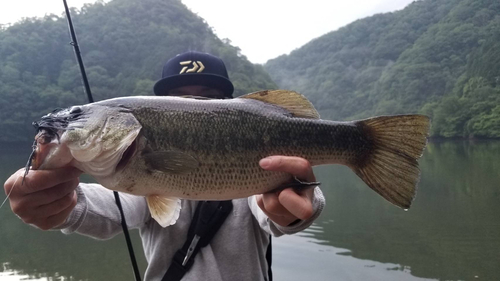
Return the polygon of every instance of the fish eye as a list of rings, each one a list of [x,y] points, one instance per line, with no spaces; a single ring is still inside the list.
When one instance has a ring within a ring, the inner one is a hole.
[[[71,108],[69,112],[71,114],[81,113],[82,111],[82,110],[81,106],[75,106],[71,107]]]

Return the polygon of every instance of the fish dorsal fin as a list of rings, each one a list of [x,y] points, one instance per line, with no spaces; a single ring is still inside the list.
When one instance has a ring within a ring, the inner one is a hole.
[[[297,92],[285,90],[265,90],[261,91],[252,93],[241,96],[239,98],[253,99],[272,104],[283,108],[289,111],[294,117],[298,117],[316,119],[320,118],[319,114],[310,101],[305,97]]]

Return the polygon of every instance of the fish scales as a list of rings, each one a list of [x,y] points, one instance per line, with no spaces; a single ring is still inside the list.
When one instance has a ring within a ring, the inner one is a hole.
[[[253,100],[240,101],[236,100],[211,101],[180,99],[173,102],[154,99],[146,100],[132,100],[117,100],[124,108],[129,108],[142,126],[142,133],[154,151],[178,150],[195,157],[199,162],[199,168],[190,173],[179,175],[145,174],[144,179],[158,193],[193,199],[228,199],[236,197],[246,197],[253,194],[266,192],[291,179],[290,174],[270,172],[261,169],[258,164],[260,159],[272,155],[292,155],[306,158],[313,165],[332,163],[350,163],[369,149],[369,141],[363,135],[362,129],[350,122],[342,123],[317,119],[293,118],[289,113],[278,107]],[[138,190],[123,190],[132,193]],[[338,140],[332,147],[332,140]]]

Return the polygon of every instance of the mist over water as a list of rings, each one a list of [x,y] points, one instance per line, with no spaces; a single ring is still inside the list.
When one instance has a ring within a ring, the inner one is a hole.
[[[447,141],[430,143],[420,163],[422,174],[417,197],[409,211],[404,211],[386,202],[371,190],[346,167],[336,166],[317,167],[315,171],[328,203],[320,218],[307,230],[295,235],[273,239],[273,271],[276,280],[390,280],[496,280],[500,274],[500,221],[498,217],[500,211],[500,141]],[[7,204],[0,211],[0,280],[55,280],[132,280],[133,276],[123,235],[107,241],[99,241],[78,235],[65,235],[55,231],[45,232],[26,225],[14,215]],[[4,182],[10,174],[25,164],[30,151],[30,144],[19,146],[3,144],[0,148],[0,179]],[[137,231],[133,231],[132,236],[141,271],[145,269],[146,265]],[[2,191],[0,200],[6,198]]]

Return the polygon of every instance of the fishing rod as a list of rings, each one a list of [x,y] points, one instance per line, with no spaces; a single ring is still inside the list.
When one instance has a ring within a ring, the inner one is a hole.
[[[82,77],[84,87],[89,103],[93,103],[94,101],[92,95],[81,55],[80,49],[78,44],[71,17],[66,0],[63,0],[65,11],[67,17],[68,25],[72,41],[70,43],[73,47],[78,63]],[[140,281],[141,279],[135,256],[128,229],[123,210],[118,192],[114,191],[113,192],[116,204],[119,210],[121,218],[121,225],[125,236],[126,242],[128,248],[129,254],[131,260],[136,281]]]

